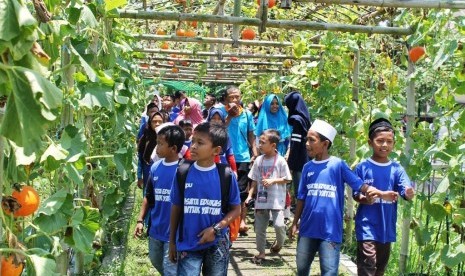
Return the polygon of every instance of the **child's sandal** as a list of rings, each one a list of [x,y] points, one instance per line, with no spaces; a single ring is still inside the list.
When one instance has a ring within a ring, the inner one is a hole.
[[[262,263],[265,259],[264,257],[262,258],[263,257],[254,256],[251,261],[253,261],[251,262],[257,265],[261,265]]]
[[[272,245],[270,249],[270,252],[274,254],[278,254],[281,251],[282,247],[278,247],[277,244],[277,240],[275,240]]]

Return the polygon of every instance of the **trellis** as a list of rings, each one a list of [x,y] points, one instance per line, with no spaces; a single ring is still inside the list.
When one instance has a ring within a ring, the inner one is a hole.
[[[224,38],[202,37],[188,38],[172,36],[161,36],[149,34],[142,34],[133,36],[139,40],[170,41],[182,43],[199,43],[212,45],[209,51],[195,51],[165,50],[147,47],[139,48],[135,51],[149,54],[147,64],[151,64],[151,68],[145,72],[152,75],[146,75],[163,79],[177,79],[207,82],[232,83],[241,83],[246,76],[238,71],[242,71],[246,69],[214,69],[215,64],[235,66],[250,65],[267,67],[268,72],[283,72],[283,67],[272,62],[225,62],[223,58],[232,57],[270,59],[298,59],[290,55],[282,54],[273,55],[273,54],[262,55],[242,53],[223,52],[222,45],[227,44],[237,47],[243,45],[254,47],[264,46],[282,48],[291,47],[292,43],[284,41],[280,42],[261,40],[246,41],[238,39],[239,25],[258,26],[261,33],[267,28],[275,28],[285,30],[313,30],[406,36],[414,32],[413,28],[357,25],[308,21],[284,20],[274,20],[267,17],[267,1],[262,1],[256,18],[245,18],[240,16],[240,0],[234,0],[234,16],[223,16],[225,0],[221,0],[215,8],[212,14],[196,14],[169,12],[160,12],[141,10],[121,10],[112,17],[131,19],[173,21],[195,21],[211,23],[210,36],[212,36],[214,23],[219,25],[219,35],[223,35],[223,24],[233,25],[232,38]],[[364,7],[395,8],[412,8],[427,9],[432,8],[465,9],[465,1],[459,0],[452,1],[434,0],[423,1],[419,0],[293,0],[298,3],[312,3],[326,5],[350,5]],[[154,62],[158,60],[176,61],[165,56],[169,54],[176,54],[195,57],[210,57],[210,60],[204,59],[182,59],[197,62],[206,63],[210,65],[205,76],[199,77],[199,71],[188,67],[177,67],[182,70],[177,74],[162,72],[160,68],[168,68],[173,66]],[[406,131],[407,139],[405,150],[407,157],[412,143],[410,136],[415,119],[415,81],[410,77],[407,91],[407,109],[406,114],[407,124]],[[403,218],[402,227],[402,241],[400,263],[400,271],[405,272],[408,252],[408,241],[410,217]],[[360,51],[357,51],[354,56],[353,84],[353,101],[358,102],[358,83]],[[365,10],[366,14],[360,16],[361,21],[374,16],[383,14],[383,10]],[[355,138],[350,140],[350,156],[354,158],[356,145]],[[414,64],[409,61],[407,74],[411,76],[414,72]],[[324,50],[325,46],[318,44],[312,44],[310,48]],[[315,60],[317,57],[308,55],[300,58],[302,60]],[[219,77],[215,74],[225,74],[229,72],[231,77]],[[354,214],[348,213],[348,221],[352,220]],[[349,206],[353,206],[352,197],[349,195]],[[320,6],[314,11],[317,13],[324,6]],[[215,53],[213,45],[217,45],[218,49]],[[269,68],[269,66],[278,66],[278,68]],[[357,118],[355,116],[351,122],[355,122]],[[318,20],[322,20],[320,15]],[[238,70],[233,75],[234,70]],[[214,57],[218,58],[215,62]]]

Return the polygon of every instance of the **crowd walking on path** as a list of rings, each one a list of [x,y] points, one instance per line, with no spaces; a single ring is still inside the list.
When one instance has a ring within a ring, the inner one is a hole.
[[[287,238],[297,237],[295,259],[298,275],[309,275],[313,260],[318,252],[321,275],[338,275],[340,250],[342,242],[345,184],[349,185],[358,204],[355,220],[355,234],[357,241],[357,262],[358,275],[384,275],[390,255],[390,244],[396,240],[397,200],[412,200],[414,192],[408,176],[400,164],[389,158],[395,143],[395,129],[387,117],[374,120],[368,128],[368,144],[372,151],[372,156],[361,162],[352,170],[344,160],[329,153],[338,133],[331,123],[320,119],[312,120],[303,96],[299,91],[292,91],[281,98],[274,94],[267,95],[262,102],[243,103],[240,88],[228,85],[217,95],[207,94],[204,104],[179,90],[172,95],[154,96],[141,116],[138,137],[138,185],[143,191],[144,198],[134,233],[135,237],[144,237],[144,230],[149,240],[149,257],[152,264],[161,275],[227,275],[231,247],[235,239],[247,235],[251,229],[246,215],[252,210],[257,253],[249,260],[259,267],[267,257],[267,227],[272,224],[275,234],[268,252],[279,254]]]

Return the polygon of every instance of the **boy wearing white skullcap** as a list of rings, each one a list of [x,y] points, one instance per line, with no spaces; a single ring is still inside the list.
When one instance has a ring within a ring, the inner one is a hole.
[[[344,197],[344,183],[348,184],[353,190],[362,192],[368,197],[379,197],[383,196],[382,192],[371,186],[364,184],[360,178],[352,172],[346,162],[336,157],[329,155],[328,150],[331,146],[337,133],[336,129],[327,122],[320,120],[315,120],[307,134],[306,150],[312,160],[304,165],[298,191],[296,211],[293,223],[289,233],[291,237],[297,233],[297,224],[300,218],[299,235],[296,258],[298,275],[309,275],[311,265],[316,253],[319,252],[321,275],[338,275],[340,246],[342,242]]]

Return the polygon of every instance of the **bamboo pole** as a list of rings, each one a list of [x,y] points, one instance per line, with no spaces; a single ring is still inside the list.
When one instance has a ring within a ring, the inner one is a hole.
[[[164,74],[156,73],[152,75],[155,77],[163,77],[184,78],[190,78],[195,79],[199,78],[199,74],[192,74],[180,72],[176,73],[168,73]],[[219,79],[232,81],[235,80],[245,80],[244,75],[242,76],[218,76],[210,75],[206,75],[201,77],[201,78],[208,79]]]
[[[386,7],[401,8],[420,8],[427,9],[431,8],[448,9],[465,9],[465,1],[461,0],[421,0],[295,0],[293,1],[300,2],[319,3],[341,5],[347,5],[370,6]]]
[[[218,23],[257,26],[261,25],[261,20],[256,18],[250,18],[229,16],[225,16],[202,14],[194,14],[170,12],[157,12],[149,11],[127,10],[118,10],[117,14],[108,15],[109,17],[116,18],[139,19],[146,19],[170,21],[194,21]],[[280,20],[268,20],[265,27],[284,29],[307,30],[320,30],[346,32],[357,33],[404,35],[410,35],[415,31],[411,28],[391,27],[374,26],[354,25],[329,23],[325,23],[306,21]]]
[[[239,46],[239,42],[238,44],[239,38],[239,28],[240,28],[238,24],[233,24],[232,37],[233,42],[232,47],[234,48],[238,48]],[[236,17],[240,17],[241,15],[241,0],[234,0],[234,4],[233,15]]]
[[[406,123],[406,139],[405,150],[406,160],[410,160],[411,157],[410,152],[412,141],[411,135],[415,121],[415,83],[414,78],[409,78],[414,74],[415,70],[414,63],[409,60],[408,65],[408,74],[407,78],[409,81],[406,93],[407,93],[407,100]],[[411,219],[411,203],[406,202],[402,208],[403,212],[401,230],[402,234],[401,241],[400,255],[399,266],[399,273],[403,275],[406,271],[408,258],[409,238],[410,225]],[[403,164],[406,169],[408,162],[407,164]]]
[[[355,203],[352,194],[352,190],[350,186],[346,185],[347,200],[346,219],[347,217],[346,234],[346,241],[349,245],[352,244],[353,229],[353,223]],[[355,51],[354,59],[353,72],[352,71],[353,79],[352,100],[357,106],[359,99],[359,88],[360,54],[360,48]],[[356,158],[356,154],[357,142],[356,138],[349,138],[349,147],[350,159],[352,163]],[[357,121],[357,115],[355,112],[351,119],[351,126],[354,126]]]
[[[305,60],[316,61],[320,59],[316,57],[309,55],[304,55],[299,58],[295,58],[297,57],[291,55],[277,54],[254,54],[240,53],[224,52],[223,57],[251,58],[255,58],[260,59],[260,58],[269,59],[278,59]],[[201,51],[197,52],[186,50],[173,50],[153,49],[147,48],[143,49],[141,48],[137,48],[132,51],[136,52],[140,52],[156,54],[171,54],[193,56],[195,57],[200,56],[215,56],[218,55],[214,52],[203,52]]]
[[[225,72],[249,72],[247,73],[264,72],[270,73],[275,72],[279,72],[279,68],[265,68],[261,69],[257,68],[249,68],[251,69],[245,68],[207,68],[207,73]],[[175,67],[181,70],[192,70],[195,68],[190,67],[178,66],[174,66],[170,65],[160,64],[159,67],[167,68],[171,68]],[[148,71],[152,70],[150,69],[140,68],[142,72]],[[199,72],[198,69],[197,72]]]
[[[215,79],[195,78],[181,78],[163,77],[159,77],[159,79],[166,80],[172,80],[185,81],[189,81],[198,82],[198,81],[206,83],[211,83],[211,82],[215,83],[234,84],[240,84],[244,82],[244,80],[219,80]],[[152,78],[151,76],[147,76],[145,77]]]
[[[214,60],[213,63],[210,61],[202,59],[185,59],[181,58],[161,57],[152,57],[148,59],[148,63],[152,60],[170,61],[181,62],[186,61],[184,62],[199,63],[206,63],[210,62],[212,64],[217,64],[238,65],[273,65],[278,66],[282,65],[282,62],[275,62],[253,61],[243,61],[221,60]]]
[[[144,34],[132,36],[134,39],[143,40],[168,41],[185,42],[196,43],[215,44],[219,43],[226,44],[232,44],[234,43],[233,39],[225,38],[203,37],[181,37],[173,35],[160,35]],[[281,47],[291,47],[294,45],[290,42],[278,42],[272,41],[250,40],[241,40],[241,39],[237,41],[238,45],[255,46]],[[321,45],[316,45],[312,44],[307,46],[309,48],[315,48],[320,49],[324,47]],[[209,51],[214,51],[213,49]]]

